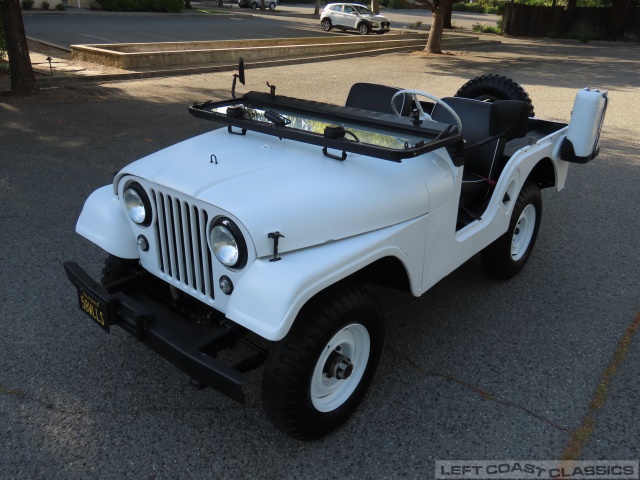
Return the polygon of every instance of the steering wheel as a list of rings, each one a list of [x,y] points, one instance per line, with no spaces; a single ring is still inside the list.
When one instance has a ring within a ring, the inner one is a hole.
[[[391,106],[393,111],[399,116],[402,114],[396,109],[395,101],[398,96],[405,94],[411,95],[414,101],[414,103],[420,115],[420,119],[427,119],[431,120],[431,116],[424,111],[417,97],[422,96],[434,101],[437,104],[441,105],[446,111],[450,113],[456,122],[458,128],[458,132],[462,133],[462,123],[459,117],[453,109],[438,97],[430,93],[418,90],[400,90],[393,95],[391,99]]]

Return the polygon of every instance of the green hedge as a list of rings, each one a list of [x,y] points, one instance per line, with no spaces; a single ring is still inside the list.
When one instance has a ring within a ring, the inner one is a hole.
[[[2,24],[2,22],[0,22],[0,58],[4,58],[6,54],[6,47],[3,29]]]
[[[104,10],[117,11],[145,11],[168,12],[180,12],[184,5],[184,0],[98,0]]]
[[[472,3],[468,3],[462,2],[454,3],[453,10],[458,11],[462,11],[478,13],[485,13],[502,15],[504,8],[504,2],[497,1],[493,0],[477,0]]]

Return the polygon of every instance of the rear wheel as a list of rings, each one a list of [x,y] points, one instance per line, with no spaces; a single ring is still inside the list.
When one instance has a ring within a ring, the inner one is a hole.
[[[534,117],[534,109],[532,101],[526,91],[515,81],[505,76],[494,74],[485,74],[474,78],[465,83],[457,92],[454,96],[492,102],[496,100],[519,100],[528,103],[530,107],[529,117]]]
[[[332,24],[330,19],[326,18],[321,20],[321,26],[323,30],[328,32],[329,31],[332,29]]]
[[[373,378],[383,348],[384,336],[383,315],[374,297],[360,285],[350,284],[331,287],[311,300],[301,311],[293,326],[285,338],[273,344],[264,367],[262,385],[262,400],[267,417],[282,432],[292,437],[303,440],[317,439],[330,433],[347,421],[362,400]]]
[[[361,22],[357,29],[359,34],[362,35],[366,35],[368,34],[370,29],[369,28],[368,24]]]
[[[256,10],[258,8],[258,4],[254,2],[252,2],[251,5],[251,9]]]
[[[277,5],[273,2],[272,1],[269,5],[269,8],[271,11],[275,10],[276,6]]]
[[[508,231],[482,251],[482,261],[485,271],[492,276],[501,279],[510,279],[519,273],[526,263],[533,249],[537,236],[541,220],[542,206],[541,192],[537,183],[530,180],[524,184],[515,205],[511,217]]]

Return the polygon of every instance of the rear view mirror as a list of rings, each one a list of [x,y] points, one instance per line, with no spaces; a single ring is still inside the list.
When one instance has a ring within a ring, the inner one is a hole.
[[[245,85],[245,78],[244,65],[244,61],[242,57],[239,60],[239,64],[238,71],[239,69],[238,77],[239,81],[244,85]]]

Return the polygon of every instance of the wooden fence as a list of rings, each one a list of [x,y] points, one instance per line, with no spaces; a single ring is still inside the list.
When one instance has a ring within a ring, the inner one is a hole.
[[[557,36],[569,34],[590,36],[605,39],[610,39],[621,36],[628,40],[640,40],[640,8],[632,8],[627,15],[623,33],[611,31],[611,7],[577,7],[571,18],[564,7],[546,7],[507,3],[504,10],[503,21],[506,34],[517,36]]]

